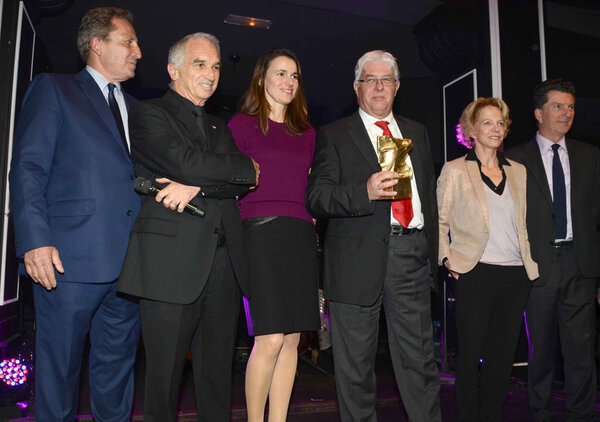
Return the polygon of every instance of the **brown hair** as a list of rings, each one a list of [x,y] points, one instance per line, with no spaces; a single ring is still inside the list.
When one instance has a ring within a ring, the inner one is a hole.
[[[459,126],[464,138],[464,140],[471,149],[474,144],[473,138],[468,135],[473,130],[480,111],[487,106],[492,106],[498,108],[501,112],[506,125],[505,138],[508,133],[509,126],[512,122],[509,116],[509,109],[506,103],[501,99],[493,97],[481,97],[467,105],[462,114],[459,121]]]
[[[133,16],[130,11],[114,7],[98,7],[87,12],[83,17],[78,30],[77,39],[77,45],[79,53],[83,61],[87,63],[90,51],[90,40],[95,37],[105,40],[113,29],[112,19],[117,18],[125,20],[133,25]]]
[[[309,128],[307,106],[306,98],[303,90],[300,64],[294,52],[288,49],[272,49],[260,57],[254,69],[250,85],[240,102],[240,113],[259,117],[260,128],[265,136],[268,132],[268,119],[271,110],[267,99],[265,95],[265,90],[263,82],[270,64],[275,58],[283,56],[290,58],[295,62],[298,70],[298,88],[295,96],[291,103],[286,107],[285,122],[290,133],[296,135],[300,135]]]

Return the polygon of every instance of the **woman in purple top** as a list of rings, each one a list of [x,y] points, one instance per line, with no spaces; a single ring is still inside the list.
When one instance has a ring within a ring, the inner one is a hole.
[[[249,301],[255,339],[253,348],[247,364],[245,388],[249,422],[263,422],[267,396],[269,400],[269,422],[285,421],[297,366],[297,349],[301,331],[317,330],[320,325],[317,294],[317,264],[316,237],[312,219],[304,204],[308,176],[315,146],[315,132],[308,122],[307,105],[302,88],[300,65],[294,52],[284,49],[273,49],[260,57],[255,67],[250,87],[242,99],[240,112],[229,123],[238,148],[259,163],[261,175],[259,186],[238,201],[243,222],[246,247],[249,259],[250,291]]]

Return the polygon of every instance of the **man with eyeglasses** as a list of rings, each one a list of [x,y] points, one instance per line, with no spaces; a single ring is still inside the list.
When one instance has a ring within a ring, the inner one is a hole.
[[[354,88],[359,106],[357,113],[322,128],[317,137],[317,147],[309,180],[307,206],[313,217],[329,219],[325,242],[324,271],[324,291],[330,302],[333,349],[341,421],[376,421],[376,383],[374,370],[381,308],[385,309],[390,350],[396,379],[410,422],[441,422],[438,372],[434,357],[430,302],[430,288],[435,279],[438,238],[435,180],[427,131],[423,125],[392,113],[393,102],[400,85],[396,59],[388,52],[377,50],[365,53],[358,61],[355,70]],[[405,163],[412,168],[411,184],[412,198],[390,201],[394,193],[386,190],[397,183],[397,173],[380,170],[377,153],[377,138],[382,135],[412,139],[413,147]]]

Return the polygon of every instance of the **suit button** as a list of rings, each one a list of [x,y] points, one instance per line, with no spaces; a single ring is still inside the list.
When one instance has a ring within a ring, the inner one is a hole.
[[[134,180],[134,175],[130,175],[130,180]]]
[[[213,233],[215,234],[219,234],[219,228],[214,228]]]
[[[133,210],[128,210],[126,214],[128,215],[126,216],[130,216],[133,215]]]

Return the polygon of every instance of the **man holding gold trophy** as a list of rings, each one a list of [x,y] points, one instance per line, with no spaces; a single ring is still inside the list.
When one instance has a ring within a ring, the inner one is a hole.
[[[430,289],[437,273],[438,224],[434,174],[427,131],[423,125],[392,113],[393,102],[400,85],[396,59],[388,52],[376,50],[365,53],[358,61],[355,70],[354,88],[360,109],[351,116],[322,127],[317,136],[317,146],[309,181],[307,206],[313,217],[329,219],[324,248],[324,294],[330,301],[333,351],[339,408],[342,421],[377,421],[375,408],[377,396],[374,370],[381,307],[385,309],[390,350],[396,379],[410,422],[441,422],[438,371],[435,361],[430,307]]]

